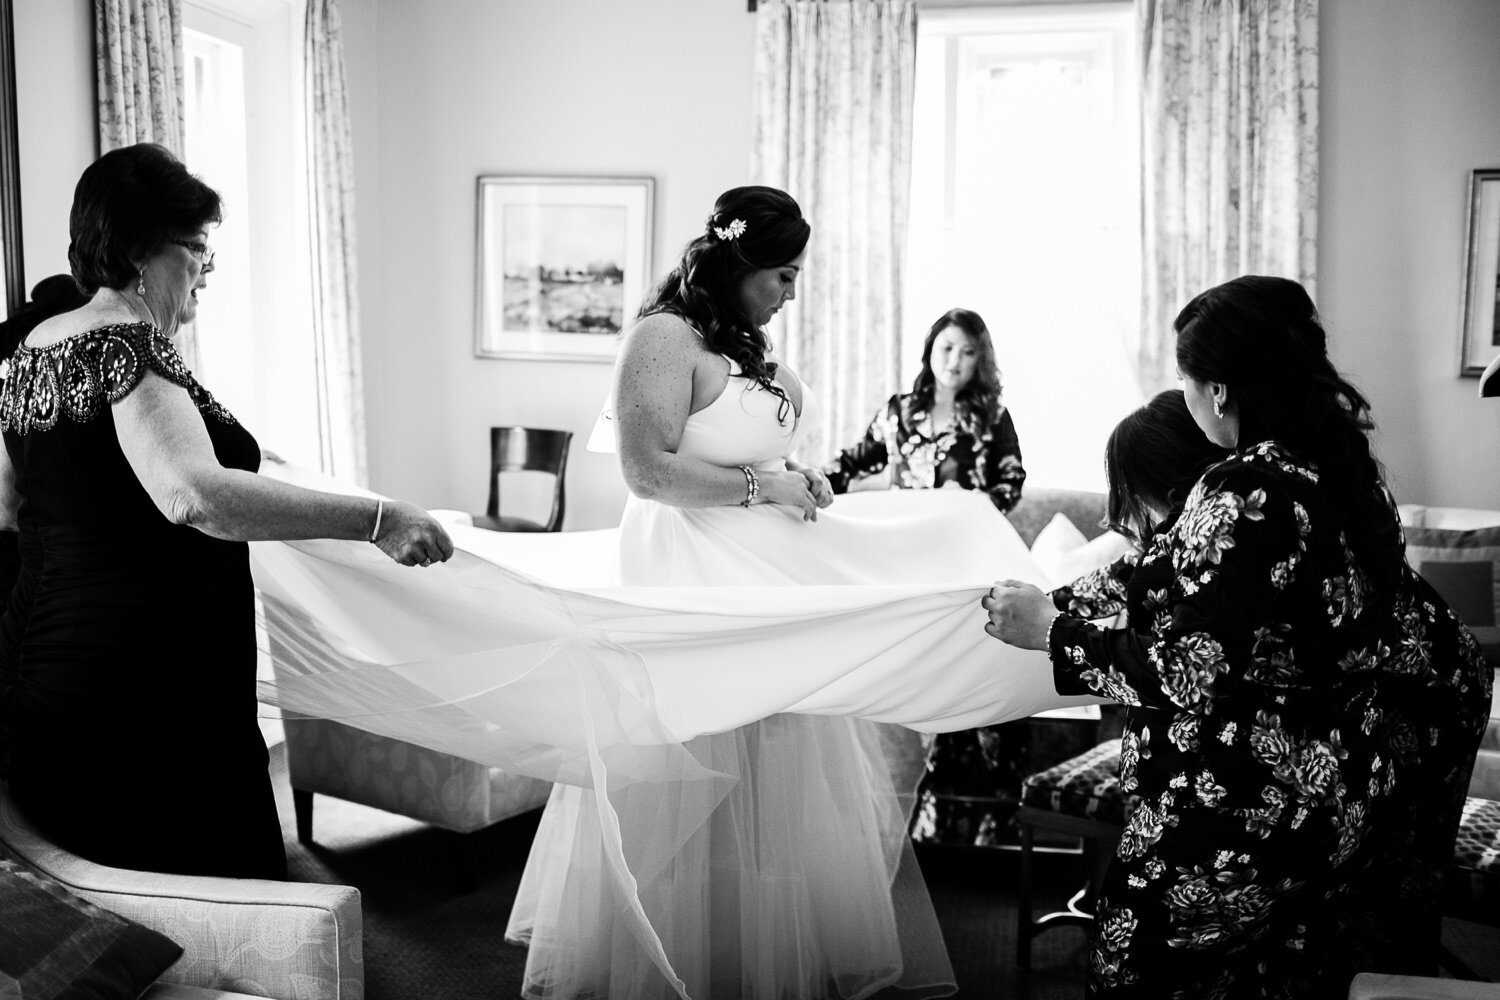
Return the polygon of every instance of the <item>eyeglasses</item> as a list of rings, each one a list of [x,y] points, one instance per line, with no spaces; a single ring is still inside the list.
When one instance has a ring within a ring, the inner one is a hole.
[[[214,249],[208,244],[201,242],[169,238],[168,242],[185,248],[199,260],[201,266],[207,267],[212,264],[215,253]]]

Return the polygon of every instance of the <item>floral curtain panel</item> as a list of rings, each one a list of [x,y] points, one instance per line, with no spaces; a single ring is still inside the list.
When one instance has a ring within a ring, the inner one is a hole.
[[[159,143],[180,158],[185,154],[185,98],[181,0],[94,0],[98,128],[100,153],[141,142]],[[173,340],[189,369],[199,369],[195,326],[180,327]]]
[[[181,0],[95,0],[95,25],[98,123],[101,152],[145,141],[160,143],[179,157],[183,156],[185,117]]]
[[[872,412],[897,388],[901,372],[903,254],[908,212],[917,13],[914,0],[763,0],[756,14],[755,105],[751,177],[757,182],[785,189],[798,200],[814,231],[797,299],[784,310],[785,328],[777,351],[808,385],[821,404],[804,427],[798,456],[818,464],[862,434]]]
[[[1318,94],[1318,0],[1135,0],[1142,45],[1143,280],[1141,333],[1133,349],[1147,396],[1175,382],[1173,319],[1194,293],[1244,273],[1273,274],[1300,280],[1313,291],[1316,261]]]
[[[352,146],[339,12],[336,0],[307,0],[305,31],[305,61],[312,246],[315,351],[319,397],[321,468],[328,475],[363,484],[367,475],[360,336],[357,295]]]

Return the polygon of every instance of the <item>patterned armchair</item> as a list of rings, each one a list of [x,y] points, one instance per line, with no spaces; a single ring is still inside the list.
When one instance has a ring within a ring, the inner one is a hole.
[[[168,936],[185,951],[145,994],[143,1000],[201,1000],[247,996],[296,1000],[313,996],[330,1000],[362,1000],[364,991],[361,896],[358,890],[347,886],[153,873],[113,868],[87,861],[47,841],[21,814],[0,785],[0,854],[59,884],[74,895]]]

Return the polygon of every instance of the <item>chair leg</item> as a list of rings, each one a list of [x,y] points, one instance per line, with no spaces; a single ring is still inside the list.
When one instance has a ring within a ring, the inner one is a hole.
[[[1034,829],[1030,823],[1019,823],[1021,850],[1017,908],[1016,961],[1018,969],[1029,972],[1031,965],[1031,939],[1033,935],[1033,927],[1031,915],[1032,897],[1032,872]]]
[[[309,845],[314,844],[312,832],[313,810],[313,792],[293,788],[292,793],[297,838],[300,844]]]

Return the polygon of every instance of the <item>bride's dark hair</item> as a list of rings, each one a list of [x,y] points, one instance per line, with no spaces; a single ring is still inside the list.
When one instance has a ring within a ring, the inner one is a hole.
[[[806,248],[811,230],[794,198],[782,191],[765,185],[732,188],[719,197],[702,233],[686,244],[678,263],[645,300],[639,316],[665,312],[681,317],[701,335],[708,349],[737,361],[745,378],[752,378],[785,400],[785,393],[774,380],[775,364],[765,360],[770,344],[764,332],[739,308],[737,292],[743,279],[753,271],[777,268],[793,262]]]

